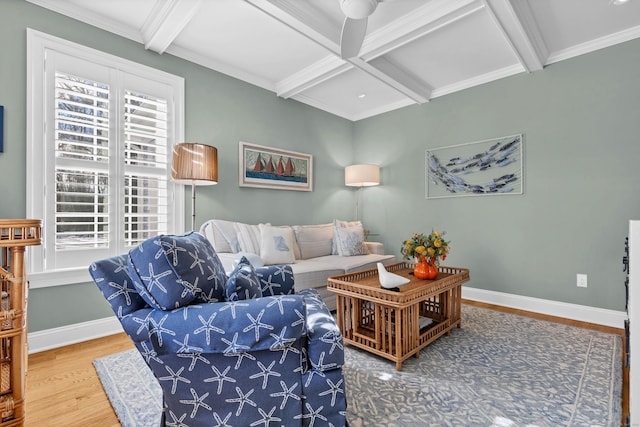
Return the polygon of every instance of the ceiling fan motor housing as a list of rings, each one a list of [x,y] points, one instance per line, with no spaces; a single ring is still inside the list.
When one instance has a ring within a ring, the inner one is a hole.
[[[372,14],[375,10],[378,4],[378,0],[340,0],[340,5],[342,10],[346,17],[353,19],[362,19],[366,18]]]

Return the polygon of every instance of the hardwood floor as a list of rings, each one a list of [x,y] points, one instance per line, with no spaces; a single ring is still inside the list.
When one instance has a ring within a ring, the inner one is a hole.
[[[73,427],[107,427],[120,425],[101,385],[92,363],[95,358],[133,348],[133,345],[125,333],[115,335],[30,355],[28,367],[26,397],[26,427],[56,426]],[[604,332],[623,335],[623,331],[619,329],[580,322],[487,304],[464,300],[463,303],[566,324],[597,330]],[[622,398],[623,422],[629,412],[628,391],[628,372],[623,373],[623,394]]]
[[[30,355],[28,363],[26,395],[26,427],[40,427],[44,426],[57,427],[98,427],[121,426],[107,398],[91,361],[96,358],[133,348],[133,344],[126,334],[122,333],[107,337]]]

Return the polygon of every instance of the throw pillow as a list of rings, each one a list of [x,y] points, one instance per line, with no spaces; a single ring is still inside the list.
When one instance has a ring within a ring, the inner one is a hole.
[[[259,279],[254,268],[246,257],[242,257],[227,281],[225,288],[225,296],[227,301],[234,301],[258,298],[262,297],[262,292]]]
[[[361,221],[350,221],[352,222],[339,220],[335,219],[333,223],[333,230],[332,253],[334,255],[338,255],[338,244],[337,246],[338,238],[336,229],[339,227],[344,228],[344,227],[359,226],[363,227]]]
[[[235,225],[237,232],[237,239],[239,243],[239,247],[241,251],[255,254],[260,255],[260,230],[258,225],[252,225],[241,223],[236,223]]]
[[[215,227],[217,227],[219,231],[227,242],[230,249],[230,252],[235,253],[241,251],[239,243],[237,239],[237,233],[236,222],[232,221],[222,220],[215,219],[217,220],[212,220]]]
[[[324,224],[320,225],[314,225],[294,226],[293,228],[298,246],[300,250],[300,259],[306,259],[324,256],[332,254],[333,230],[333,224]]]
[[[251,264],[255,268],[264,267],[264,262],[260,257],[254,253],[242,252],[238,252],[235,256],[233,263],[233,267],[235,268],[243,257],[247,259]]]
[[[295,240],[293,231],[291,227],[276,227],[264,224],[259,225],[261,236],[261,242],[260,255],[265,265],[284,264],[290,264],[295,262],[294,249]]]
[[[192,302],[210,302],[222,300],[227,277],[223,266],[211,244],[202,234],[191,232],[183,236],[163,235],[148,239],[129,252],[128,263],[128,270],[136,288],[141,296],[150,306],[163,310],[170,310],[188,305]]]
[[[233,253],[234,251],[220,230],[220,226],[216,225],[216,220],[209,220],[201,226],[200,231],[207,238],[214,248],[217,253]]]
[[[338,255],[343,256],[366,255],[369,253],[366,245],[364,242],[364,231],[361,223],[353,225],[341,226],[334,224],[335,235],[335,239],[337,247]]]

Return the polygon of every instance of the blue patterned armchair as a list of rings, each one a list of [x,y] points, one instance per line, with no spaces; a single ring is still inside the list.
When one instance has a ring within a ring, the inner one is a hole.
[[[147,240],[127,254],[94,262],[89,269],[92,277],[156,377],[163,391],[162,425],[203,426],[223,425],[246,426],[344,426],[346,411],[345,386],[342,373],[344,354],[342,336],[331,314],[315,290],[305,290],[295,295],[293,275],[290,266],[271,266],[254,269],[246,259],[242,259],[228,278],[213,248],[203,236],[196,232],[180,236],[160,236]]]

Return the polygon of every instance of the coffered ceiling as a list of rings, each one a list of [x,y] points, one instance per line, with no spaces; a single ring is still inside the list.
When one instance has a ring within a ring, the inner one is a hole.
[[[369,18],[367,31],[359,55],[346,59],[340,58],[340,36],[344,15],[337,0],[25,0],[130,39],[159,54],[172,54],[271,91],[278,96],[293,99],[354,121],[409,105],[425,103],[434,98],[519,73],[544,72],[544,67],[552,63],[640,37],[640,0],[514,0],[382,0]]]

